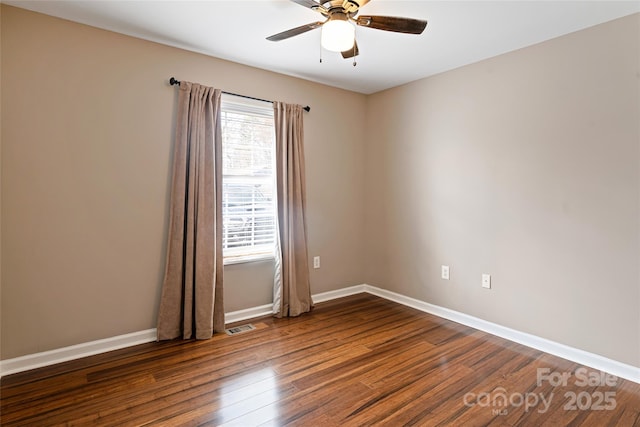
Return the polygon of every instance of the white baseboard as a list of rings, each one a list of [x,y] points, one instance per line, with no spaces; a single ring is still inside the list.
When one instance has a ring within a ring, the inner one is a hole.
[[[349,287],[340,289],[321,293],[312,295],[312,299],[314,303],[319,303],[344,297],[360,293],[366,292],[366,285],[356,285]]]
[[[118,336],[89,342],[52,350],[0,361],[0,377],[11,374],[51,365],[67,361],[136,345],[155,341],[157,337],[157,333],[156,329],[151,329]]]
[[[271,315],[273,312],[273,304],[267,304],[256,307],[225,313],[225,324],[233,323],[249,319]]]
[[[318,303],[365,292],[443,318],[462,324],[547,353],[635,382],[640,384],[640,368],[626,364],[591,353],[493,323],[462,313],[369,285],[364,284],[313,295],[313,302]],[[38,353],[0,361],[0,377],[37,368],[144,343],[155,341],[157,336],[156,328]],[[267,305],[226,313],[225,318],[226,323],[231,323],[272,314],[272,305]]]
[[[450,320],[535,349],[605,372],[640,384],[640,368],[626,364],[592,353],[571,347],[543,338],[509,328],[462,313],[442,307],[431,304],[390,291],[368,285],[363,285],[366,292],[433,315]]]
[[[267,304],[256,307],[225,313],[225,323],[229,324],[245,320],[271,315],[273,312],[273,308],[272,304]],[[356,294],[365,292],[365,285],[358,285],[312,295],[312,301],[315,303],[319,303]]]

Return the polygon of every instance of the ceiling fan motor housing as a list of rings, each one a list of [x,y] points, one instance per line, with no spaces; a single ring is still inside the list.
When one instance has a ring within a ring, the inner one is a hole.
[[[347,0],[330,0],[322,3],[322,6],[330,13],[334,11],[339,11],[346,14],[350,17],[355,16],[362,5],[366,3],[365,1]]]
[[[348,15],[341,11],[330,11],[330,17],[329,19],[333,21],[334,20],[347,21],[349,20]]]

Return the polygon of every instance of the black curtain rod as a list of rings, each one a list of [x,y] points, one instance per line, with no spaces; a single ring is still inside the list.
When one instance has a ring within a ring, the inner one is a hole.
[[[234,93],[223,91],[222,93],[226,94],[254,100],[273,103],[274,101],[267,100],[249,96]],[[170,85],[180,85],[180,81],[179,81],[173,77],[172,76],[169,80]],[[302,108],[309,113],[310,111],[310,106],[306,106]]]

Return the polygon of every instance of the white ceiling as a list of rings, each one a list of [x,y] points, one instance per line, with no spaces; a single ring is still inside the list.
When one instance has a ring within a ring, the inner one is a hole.
[[[520,0],[498,1],[421,1],[373,0],[361,9],[360,15],[387,15],[427,19],[429,24],[421,36],[401,34],[359,27],[356,34],[360,51],[356,67],[336,53],[324,51],[320,62],[320,29],[283,41],[270,43],[265,37],[295,27],[323,19],[320,14],[287,0],[131,1],[104,1],[90,0],[60,1],[2,0],[5,3],[101,28],[265,69],[367,94],[382,90],[481,60],[640,11],[640,1],[524,1]]]

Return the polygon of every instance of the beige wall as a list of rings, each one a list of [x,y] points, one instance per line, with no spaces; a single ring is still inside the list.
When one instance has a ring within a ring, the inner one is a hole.
[[[155,327],[155,319],[164,265],[170,162],[176,92],[166,81],[171,76],[257,97],[311,105],[311,113],[305,115],[305,145],[307,160],[309,255],[322,255],[322,268],[311,272],[313,294],[360,283],[363,275],[364,139],[360,128],[337,118],[350,117],[356,124],[365,121],[365,96],[61,20],[2,5],[2,256],[1,359],[5,359]],[[272,264],[264,262],[225,267],[227,312],[271,302]]]
[[[639,15],[634,15],[370,96],[367,109],[366,222],[367,250],[366,281],[374,285],[640,367],[640,283],[639,270],[640,204]],[[493,290],[481,289],[481,273],[492,273]],[[440,280],[440,265],[451,267],[451,281]]]

